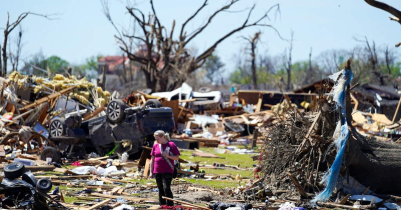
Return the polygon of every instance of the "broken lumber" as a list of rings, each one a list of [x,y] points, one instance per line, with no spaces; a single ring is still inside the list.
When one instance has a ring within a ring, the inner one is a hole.
[[[35,107],[43,103],[60,96],[66,94],[67,94],[73,91],[76,87],[77,86],[73,86],[66,89],[59,91],[61,92],[54,93],[50,95],[44,97],[40,99],[39,99],[32,103],[19,109],[21,111],[26,110],[30,108]]]
[[[91,113],[87,115],[84,116],[83,120],[85,121],[90,119],[94,117],[103,111],[106,110],[105,106],[102,106],[100,107]]]
[[[194,207],[197,209],[201,209],[210,210],[212,209],[205,207],[196,205],[186,202],[179,200],[174,199],[163,196],[162,198],[166,200],[175,201],[173,202],[184,204],[189,206]]]
[[[290,173],[288,173],[288,175],[291,180],[295,186],[296,188],[299,192],[302,197],[307,198],[308,198],[308,197],[302,186],[301,186],[296,178],[297,177],[295,177]]]
[[[25,166],[25,170],[28,171],[34,172],[39,171],[52,171],[57,167],[53,166]],[[0,169],[3,169],[4,167],[5,166],[0,166]]]
[[[129,196],[121,196],[107,195],[99,193],[92,193],[89,195],[94,196],[106,198],[112,198],[116,199],[120,197],[126,200],[132,201],[135,202],[139,202],[147,200],[148,201],[156,202],[156,200],[155,199],[151,199],[137,198]]]
[[[86,210],[91,210],[96,209],[104,205],[108,204],[111,200],[112,199],[107,199],[103,201],[90,207],[91,208],[86,208]]]
[[[348,205],[344,205],[333,203],[318,202],[316,203],[320,206],[332,208],[337,208],[352,209],[360,209],[359,207],[355,207]]]

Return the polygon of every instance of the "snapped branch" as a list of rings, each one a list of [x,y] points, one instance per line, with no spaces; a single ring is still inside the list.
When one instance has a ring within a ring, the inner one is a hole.
[[[390,17],[390,19],[399,22],[401,25],[401,20],[400,22],[401,16],[401,11],[385,3],[379,1],[373,0],[365,0],[365,2],[372,6],[388,12],[389,13],[395,16],[396,17]]]

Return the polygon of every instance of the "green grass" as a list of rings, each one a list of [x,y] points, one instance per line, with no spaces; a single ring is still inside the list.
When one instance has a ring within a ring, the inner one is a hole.
[[[188,151],[184,151],[182,152],[181,153],[180,158],[187,161],[196,162],[200,162],[200,164],[212,165],[214,162],[218,163],[222,163],[228,165],[240,166],[240,168],[251,168],[253,164],[257,163],[258,162],[252,160],[252,155],[242,154],[216,154],[218,157],[222,157],[225,159],[219,158],[212,158],[196,157],[192,156],[192,152]],[[200,150],[213,154],[215,154],[214,149],[212,148],[200,148]]]
[[[235,188],[239,186],[238,181],[232,180],[233,181],[228,181],[214,180],[208,181],[204,179],[200,179],[184,178],[187,182],[198,185],[201,185],[207,187],[211,187],[217,189],[231,188],[233,187]],[[241,181],[241,185],[245,185],[245,183]]]
[[[71,187],[60,185],[59,188],[63,193],[64,201],[67,203],[72,203],[78,200],[76,197],[77,196],[70,195],[66,195],[66,192],[70,192],[68,193],[73,194],[75,192],[77,192],[83,190],[83,188],[75,187]],[[55,190],[53,189],[57,186],[53,186],[52,190]]]
[[[248,171],[240,170],[236,170],[218,169],[202,169],[205,170],[206,174],[210,174],[221,175],[221,174],[226,175],[230,175],[228,174],[235,176],[238,174],[242,176],[243,177],[253,177],[253,170],[246,170]]]

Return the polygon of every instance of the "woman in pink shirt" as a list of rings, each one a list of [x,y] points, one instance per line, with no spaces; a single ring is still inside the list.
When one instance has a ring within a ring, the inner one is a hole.
[[[178,160],[180,153],[177,147],[173,142],[169,141],[169,134],[161,130],[159,130],[154,133],[155,140],[158,142],[153,147],[151,152],[150,175],[155,177],[157,185],[159,192],[159,203],[162,207],[162,205],[174,206],[174,201],[167,201],[161,197],[164,197],[174,198],[170,187],[173,178],[174,168],[174,160]]]

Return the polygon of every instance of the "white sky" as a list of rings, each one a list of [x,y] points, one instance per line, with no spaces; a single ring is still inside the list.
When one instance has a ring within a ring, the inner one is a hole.
[[[310,48],[313,47],[313,57],[326,50],[333,49],[350,49],[358,44],[353,38],[367,36],[369,40],[374,40],[378,46],[383,45],[388,45],[392,47],[401,40],[400,24],[389,20],[390,14],[372,7],[362,0],[258,0],[242,0],[229,10],[236,11],[251,7],[253,3],[257,5],[252,16],[251,21],[256,19],[276,3],[280,4],[281,15],[275,20],[274,13],[270,13],[271,21],[265,21],[266,24],[272,24],[284,38],[290,38],[291,30],[294,31],[293,61],[307,60]],[[103,14],[100,0],[57,0],[43,0],[39,1],[25,0],[0,0],[0,28],[4,28],[8,11],[13,22],[20,13],[28,11],[44,14],[60,13],[59,20],[49,20],[36,16],[29,16],[21,23],[25,32],[23,39],[24,45],[22,57],[27,58],[41,49],[46,56],[57,55],[71,63],[77,64],[82,63],[90,56],[99,54],[106,55],[116,55],[121,54],[114,38],[115,31]],[[272,55],[277,55],[283,53],[288,43],[280,39],[271,28],[255,28],[245,30],[234,35],[218,46],[217,51],[230,72],[234,67],[233,55],[246,45],[240,37],[253,35],[258,30],[262,30],[261,43],[258,53],[263,53],[267,50]],[[200,53],[226,33],[241,24],[245,19],[247,15],[246,11],[242,13],[221,13],[203,33],[189,44],[198,48]],[[176,21],[176,31],[180,28],[182,23],[202,4],[204,0],[154,0],[157,13],[162,23],[169,29],[174,18]],[[116,24],[120,27],[128,26],[130,18],[125,9],[126,1],[122,0],[110,0],[111,14]],[[188,33],[197,28],[217,8],[227,2],[226,0],[211,0],[208,6],[187,27]],[[146,0],[137,0],[138,8],[148,14],[150,3]],[[382,0],[387,3],[401,9],[401,2],[396,0]],[[1,45],[3,40],[2,33],[0,33]]]

